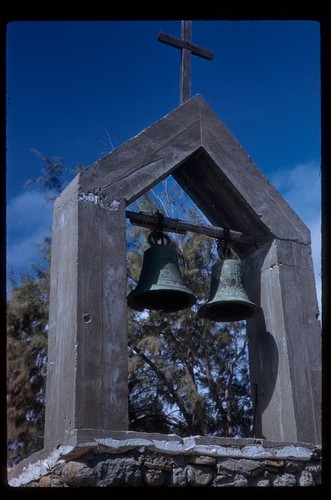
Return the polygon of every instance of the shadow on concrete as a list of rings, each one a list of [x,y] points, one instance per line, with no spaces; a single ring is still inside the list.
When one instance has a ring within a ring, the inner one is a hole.
[[[261,310],[256,317],[254,328],[249,328],[250,366],[250,375],[252,392],[253,410],[253,433],[254,437],[265,438],[262,433],[262,415],[268,406],[272,398],[277,380],[279,359],[277,345],[272,334],[266,330],[266,326],[263,313]]]

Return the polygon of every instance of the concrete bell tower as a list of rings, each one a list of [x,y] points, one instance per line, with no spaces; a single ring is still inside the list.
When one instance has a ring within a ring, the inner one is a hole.
[[[241,258],[247,291],[252,301],[261,306],[259,315],[247,321],[251,382],[255,397],[256,435],[270,440],[315,443],[321,443],[321,333],[311,252],[310,232],[200,95],[196,95],[120,147],[78,174],[57,200],[54,207],[49,330],[49,346],[46,399],[45,447],[77,443],[94,437],[99,438],[113,431],[128,430],[126,259],[125,208],[167,176],[171,174],[213,225],[227,227],[249,234],[255,241],[254,245],[236,245],[235,250]]]

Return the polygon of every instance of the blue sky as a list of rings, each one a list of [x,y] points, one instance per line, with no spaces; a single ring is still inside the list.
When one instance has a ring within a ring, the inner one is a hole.
[[[74,168],[80,163],[87,166],[122,144],[176,108],[179,103],[179,83],[180,51],[157,41],[157,35],[161,31],[180,38],[181,22],[177,21],[20,21],[7,23],[7,86],[6,90],[7,120],[6,212],[7,216],[7,272],[21,273],[37,256],[35,245],[51,232],[51,207],[38,193],[25,190],[24,185],[29,178],[38,178],[43,166],[32,150],[38,150],[50,158],[62,157],[67,168]],[[274,21],[196,21],[192,22],[192,42],[215,52],[214,61],[208,61],[192,55],[192,95],[200,94],[230,130],[253,160],[285,198],[311,230],[316,281],[319,301],[321,294],[321,179],[320,175],[321,153],[320,27],[317,21],[288,20]]]

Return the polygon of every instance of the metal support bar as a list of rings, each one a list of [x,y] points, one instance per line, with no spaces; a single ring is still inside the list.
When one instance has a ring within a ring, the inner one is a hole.
[[[218,239],[222,239],[228,231],[230,241],[234,241],[242,243],[255,244],[255,242],[251,237],[247,236],[240,232],[230,229],[213,226],[206,226],[188,223],[177,219],[174,219],[163,216],[163,222],[162,222],[164,231],[173,232],[181,234],[185,234],[187,232],[194,232]],[[126,218],[130,219],[130,222],[135,225],[152,229],[158,229],[160,221],[158,214],[150,214],[143,212],[138,212],[126,211]]]

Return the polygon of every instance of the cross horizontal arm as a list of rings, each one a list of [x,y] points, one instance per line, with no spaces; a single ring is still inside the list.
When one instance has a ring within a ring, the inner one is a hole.
[[[214,53],[209,50],[190,43],[188,41],[171,36],[162,32],[160,32],[157,39],[162,42],[166,44],[177,48],[189,50],[193,54],[208,60],[212,60],[214,57]]]
[[[164,231],[173,232],[181,234],[185,234],[187,231],[202,234],[217,239],[222,239],[225,235],[225,229],[217,226],[206,226],[188,223],[183,221],[162,216],[162,227]],[[158,214],[150,214],[143,212],[136,213],[131,211],[126,211],[126,218],[130,219],[130,222],[135,225],[152,229],[158,229],[160,226],[160,218]],[[240,232],[233,230],[229,230],[229,240],[244,243],[251,244],[255,242],[251,237],[247,236]]]

